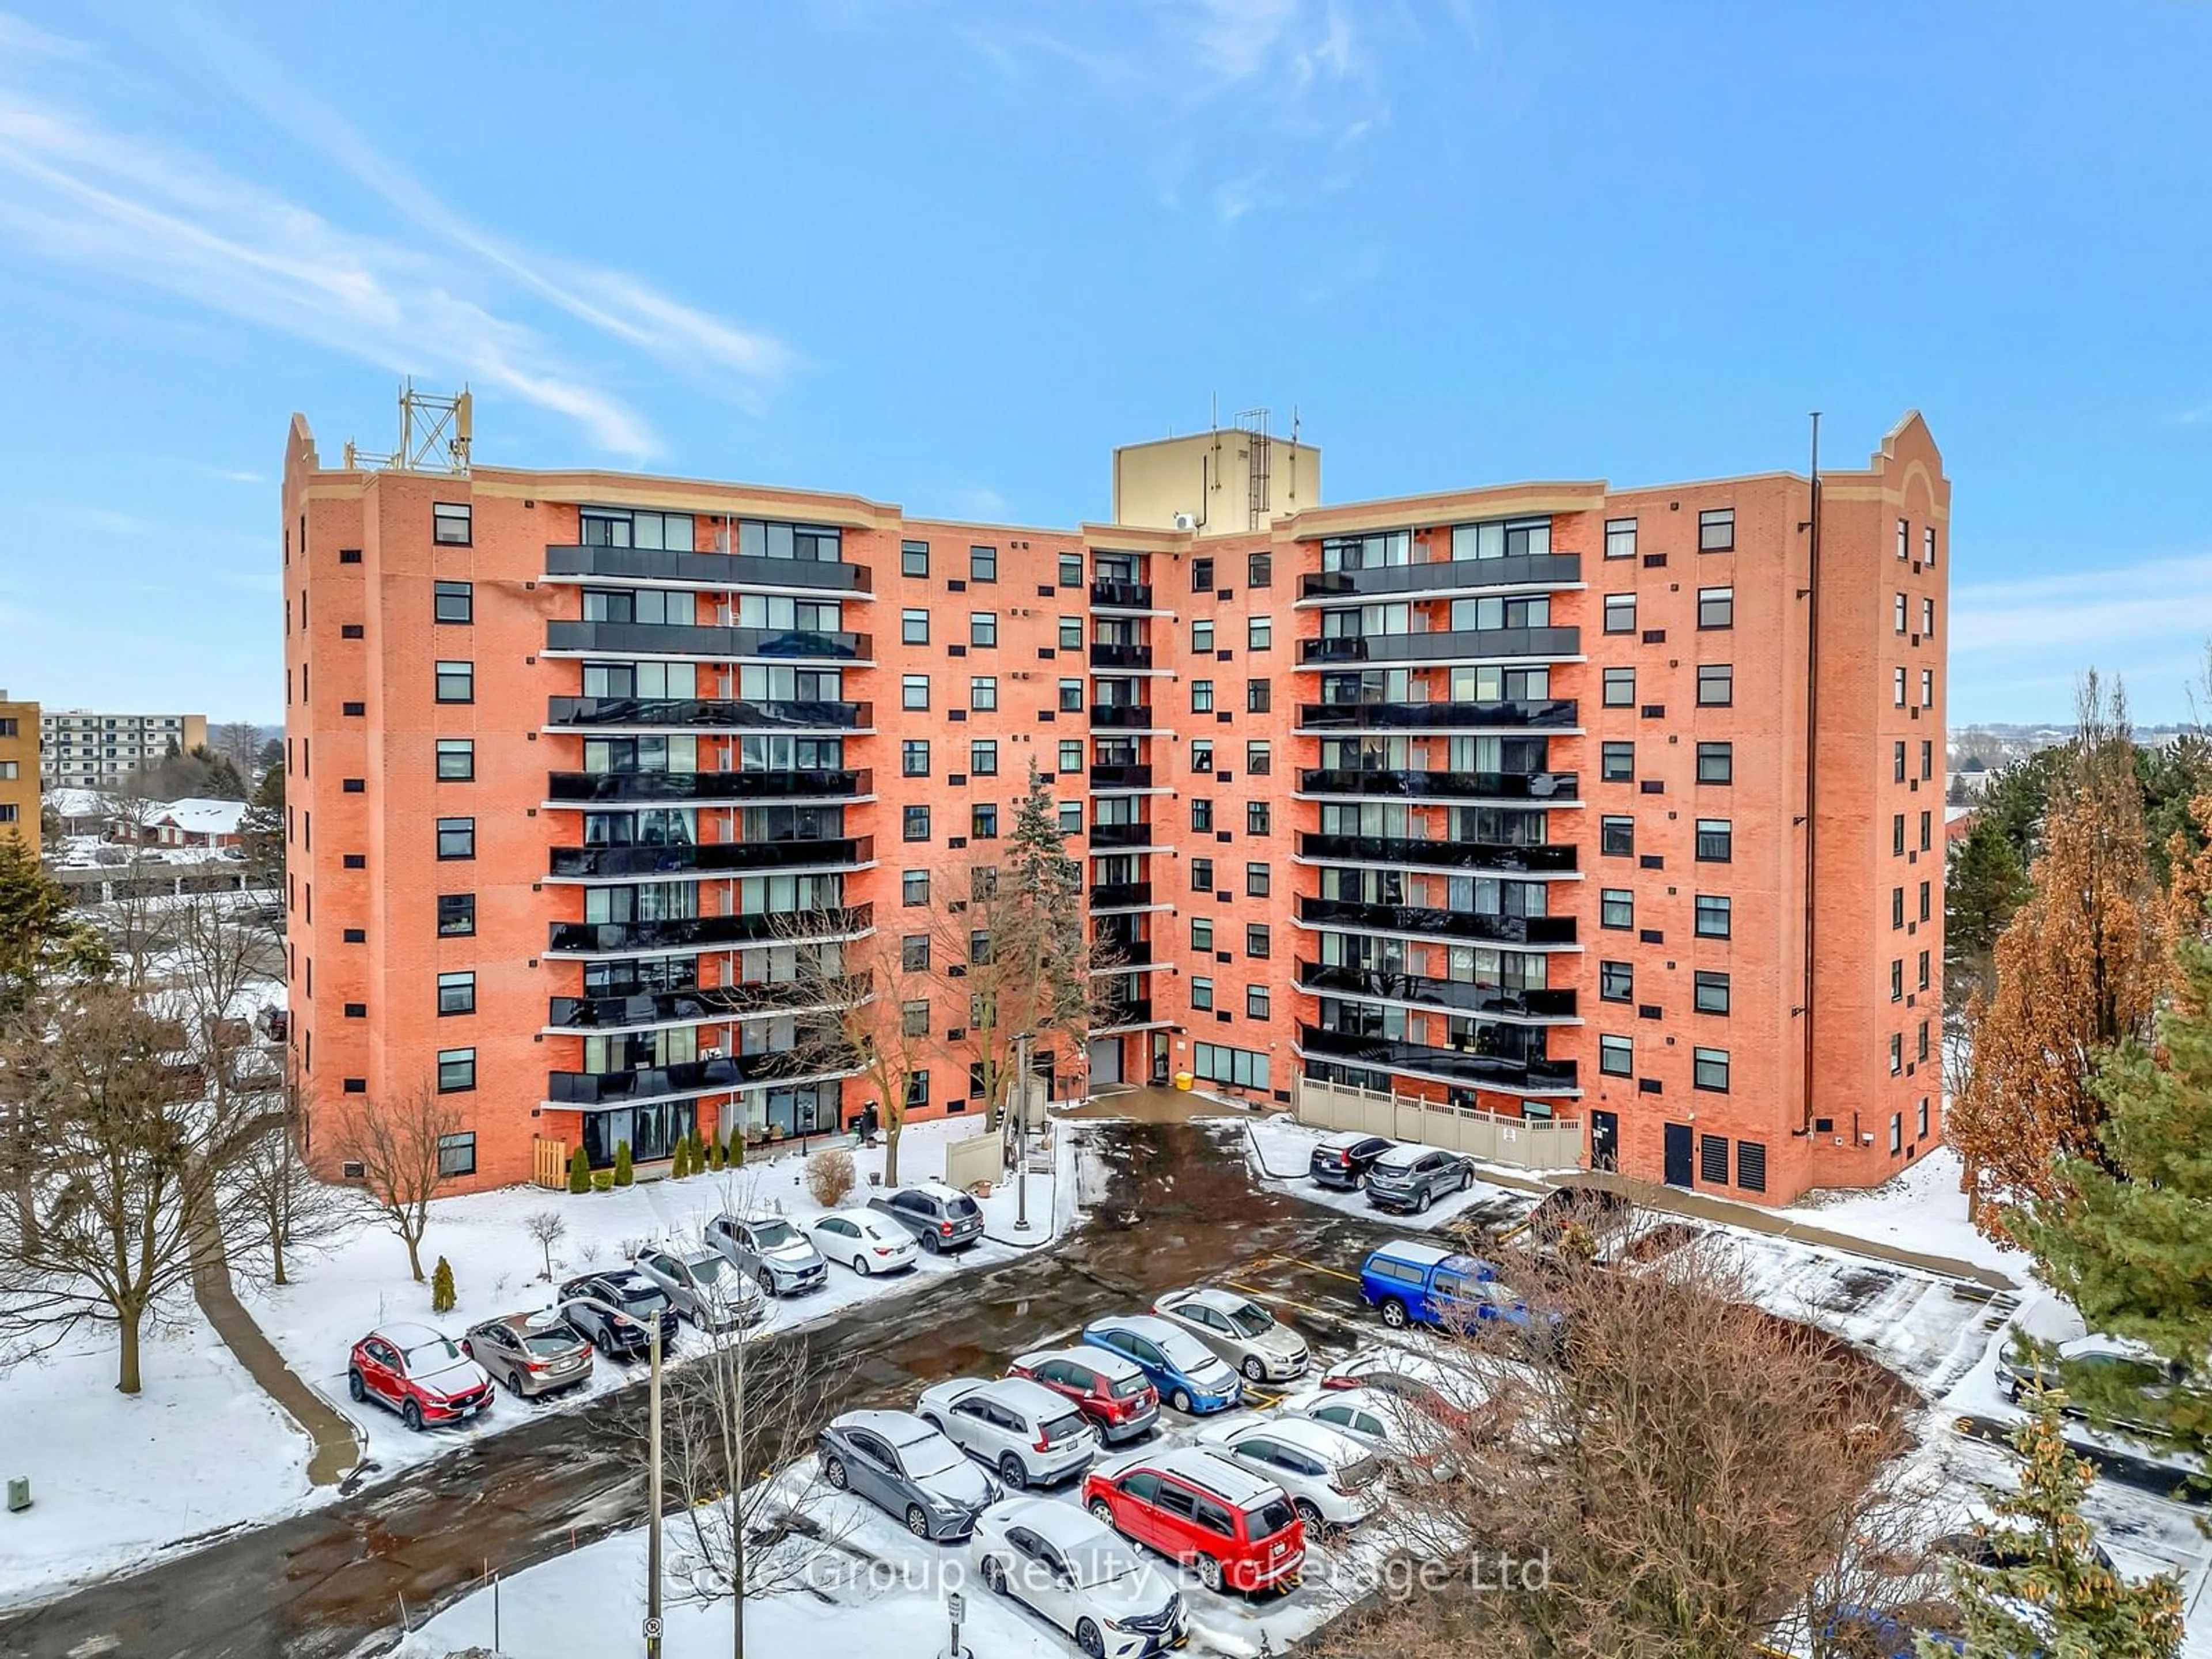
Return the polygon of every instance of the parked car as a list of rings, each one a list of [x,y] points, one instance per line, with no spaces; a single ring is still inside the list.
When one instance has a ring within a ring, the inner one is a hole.
[[[771,1215],[738,1217],[725,1213],[707,1224],[707,1242],[740,1269],[756,1279],[769,1295],[780,1297],[800,1294],[823,1288],[827,1284],[827,1264],[814,1245],[787,1218]]]
[[[1443,1479],[1452,1468],[1444,1444],[1443,1422],[1399,1395],[1379,1388],[1356,1386],[1330,1389],[1288,1414],[1331,1427],[1382,1458],[1390,1471],[1413,1482],[1427,1484]]]
[[[1467,1426],[1474,1409],[1487,1397],[1487,1387],[1471,1365],[1446,1365],[1427,1357],[1392,1348],[1359,1355],[1334,1368],[1321,1379],[1321,1388],[1327,1395],[1358,1390],[1384,1394],[1426,1415],[1444,1429],[1457,1431]]]
[[[914,1236],[924,1251],[931,1254],[949,1253],[966,1248],[981,1239],[985,1229],[981,1208],[971,1197],[942,1183],[931,1182],[900,1188],[870,1200],[869,1208],[890,1218]]]
[[[1312,1149],[1309,1171],[1315,1182],[1324,1187],[1350,1191],[1362,1186],[1374,1161],[1397,1144],[1385,1137],[1348,1132],[1328,1135]]]
[[[1243,1390],[1238,1376],[1226,1363],[1182,1328],[1158,1317],[1142,1315],[1111,1317],[1093,1322],[1084,1329],[1083,1341],[1135,1363],[1164,1400],[1186,1415],[1225,1410],[1241,1402]]]
[[[592,1350],[556,1310],[509,1314],[472,1326],[460,1343],[461,1349],[508,1392],[521,1397],[536,1397],[586,1381],[592,1370]]]
[[[1443,1325],[1472,1316],[1474,1310],[1466,1304],[1469,1286],[1497,1279],[1496,1269],[1488,1263],[1425,1241],[1395,1240],[1373,1250],[1363,1263],[1360,1278],[1361,1297],[1378,1310],[1384,1324],[1399,1330],[1413,1323]]]
[[[444,1334],[428,1326],[397,1322],[379,1327],[353,1345],[347,1378],[350,1396],[356,1403],[374,1400],[398,1412],[410,1430],[419,1431],[428,1424],[466,1420],[488,1407],[493,1396],[490,1379],[483,1369]]]
[[[1354,1527],[1375,1514],[1382,1501],[1384,1462],[1372,1449],[1333,1427],[1293,1414],[1222,1425],[1207,1431],[1204,1437],[1207,1448],[1282,1487],[1308,1531]]]
[[[866,1207],[836,1211],[815,1222],[808,1231],[816,1249],[826,1260],[841,1263],[861,1276],[902,1271],[913,1267],[919,1260],[919,1244],[906,1227]]]
[[[640,1254],[635,1268],[661,1291],[675,1310],[697,1328],[711,1332],[727,1332],[763,1318],[767,1310],[766,1299],[757,1284],[720,1251],[709,1249],[681,1253],[655,1247]]]
[[[1304,1372],[1311,1358],[1306,1342],[1261,1304],[1239,1293],[1214,1287],[1170,1292],[1154,1303],[1155,1315],[1185,1329],[1253,1382],[1295,1378]]]
[[[1068,1504],[1020,1498],[994,1505],[980,1515],[974,1530],[980,1575],[992,1592],[1019,1601],[1069,1636],[1089,1659],[1137,1659],[1181,1645],[1187,1638],[1187,1616],[1180,1594],[1166,1578],[1142,1562],[1111,1528]]]
[[[1097,1519],[1132,1540],[1192,1567],[1206,1588],[1255,1594],[1295,1580],[1306,1552],[1304,1526],[1282,1487],[1205,1449],[1179,1446],[1158,1452],[1126,1454],[1092,1469],[1084,1486],[1085,1505]]]
[[[2093,1334],[2057,1345],[2053,1363],[2033,1353],[2003,1352],[1996,1367],[1999,1382],[2008,1398],[2016,1402],[2036,1386],[2054,1389],[2064,1389],[2068,1376],[2094,1377],[2101,1385],[2131,1389],[2154,1399],[2191,1391],[2196,1385],[2187,1366],[2164,1358],[2148,1345],[2136,1340]],[[2154,1431],[2156,1425],[2131,1420],[2121,1414],[2112,1419],[2120,1429]],[[2085,1404],[2070,1396],[2063,1409],[2068,1416],[2085,1419],[2091,1414]]]
[[[1052,1390],[1020,1376],[989,1380],[963,1378],[933,1385],[921,1394],[916,1409],[921,1419],[995,1471],[1003,1485],[1016,1492],[1032,1486],[1048,1486],[1073,1478],[1087,1468],[1097,1452],[1099,1439],[1078,1407]]]
[[[860,1410],[837,1416],[822,1431],[817,1454],[826,1480],[836,1490],[854,1492],[900,1520],[915,1536],[937,1541],[965,1540],[972,1532],[977,1515],[1003,1495],[996,1483],[943,1435],[912,1414],[900,1411]]]
[[[678,1316],[665,1293],[650,1279],[635,1269],[616,1268],[571,1279],[559,1288],[563,1316],[574,1329],[610,1357],[633,1357],[650,1352],[652,1327],[658,1322],[664,1350],[677,1334]],[[614,1310],[576,1299],[592,1297]]]
[[[1073,1402],[1085,1415],[1104,1442],[1113,1443],[1139,1437],[1157,1424],[1160,1395],[1136,1363],[1105,1348],[1086,1346],[1075,1348],[1037,1351],[1015,1358],[1008,1374],[1033,1380]]]
[[[1472,1164],[1459,1155],[1416,1145],[1401,1144],[1389,1148],[1374,1158],[1366,1173],[1365,1188],[1369,1204],[1378,1208],[1425,1212],[1437,1198],[1468,1189],[1474,1182]]]

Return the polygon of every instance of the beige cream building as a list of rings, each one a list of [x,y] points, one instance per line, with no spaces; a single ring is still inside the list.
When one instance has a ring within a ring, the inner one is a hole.
[[[114,787],[143,765],[157,763],[172,751],[187,753],[207,742],[207,720],[204,714],[154,714],[106,713],[80,709],[47,710],[39,717],[39,735],[42,743],[40,773],[49,787]]]

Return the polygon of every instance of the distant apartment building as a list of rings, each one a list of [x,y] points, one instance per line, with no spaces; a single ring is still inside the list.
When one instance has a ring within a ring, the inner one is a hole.
[[[40,726],[39,704],[12,700],[0,689],[0,836],[12,833],[21,837],[34,854],[42,848],[40,759]]]
[[[141,767],[158,763],[172,753],[187,753],[208,741],[205,715],[112,714],[78,709],[47,710],[40,716],[42,776],[49,787],[109,788],[116,786]]]
[[[460,1109],[447,1167],[462,1185],[524,1181],[580,1146],[601,1166],[623,1141],[648,1163],[690,1132],[799,1136],[842,1126],[866,1105],[848,1079],[793,1068],[789,986],[795,958],[886,929],[921,944],[1005,836],[1032,764],[1049,777],[1112,966],[1112,1022],[1054,1068],[1095,1086],[1192,1074],[1209,1089],[1279,1105],[1303,1077],[1581,1125],[1588,1159],[1636,1176],[1761,1201],[1882,1180],[1937,1141],[1945,606],[1950,489],[1925,423],[1910,416],[1859,471],[1782,473],[1627,489],[1599,482],[1516,483],[1324,507],[1318,453],[1254,427],[1118,450],[1110,520],[1060,530],[919,519],[860,495],[585,471],[327,469],[295,417],[283,481],[291,1006],[301,1056],[322,1109],[435,1087]],[[976,1109],[957,1007],[920,1010],[939,1048],[909,1102],[915,1119]]]

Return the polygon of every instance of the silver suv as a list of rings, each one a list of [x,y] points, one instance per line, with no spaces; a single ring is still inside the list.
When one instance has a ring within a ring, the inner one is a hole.
[[[957,1379],[926,1389],[916,1404],[921,1419],[993,1469],[1010,1489],[1052,1485],[1075,1477],[1087,1469],[1098,1450],[1099,1439],[1079,1408],[1048,1388],[1021,1377],[1008,1377],[988,1382],[972,1378]]]
[[[1377,1208],[1426,1212],[1438,1197],[1469,1189],[1474,1177],[1471,1163],[1456,1154],[1417,1145],[1401,1144],[1381,1154],[1368,1169],[1366,1186],[1368,1202]]]
[[[827,1263],[811,1241],[790,1222],[781,1216],[765,1215],[740,1218],[723,1213],[707,1224],[707,1242],[743,1271],[755,1277],[769,1296],[790,1296],[820,1289],[827,1283]]]

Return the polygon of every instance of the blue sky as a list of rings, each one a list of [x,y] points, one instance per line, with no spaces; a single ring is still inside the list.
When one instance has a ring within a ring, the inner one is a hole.
[[[1075,5],[832,0],[810,6],[169,7],[147,2],[0,9],[0,684],[52,703],[118,702],[274,720],[281,708],[274,477],[287,416],[306,410],[331,458],[349,434],[386,447],[398,375],[477,391],[477,457],[487,463],[625,465],[860,491],[915,510],[1062,524],[1105,514],[1110,447],[1263,404],[1323,447],[1334,500],[1537,476],[1645,482],[1800,465],[1808,408],[1826,410],[1830,456],[1855,464],[1906,407],[1928,415],[1955,480],[1953,720],[2062,717],[2079,666],[2124,672],[2140,719],[2174,718],[2212,625],[2212,530],[2193,507],[2212,471],[2212,7],[1490,6],[1475,0],[1139,0]]]

